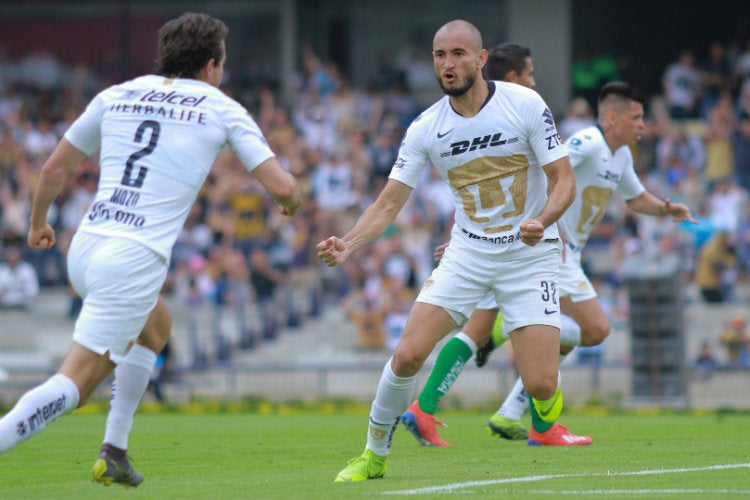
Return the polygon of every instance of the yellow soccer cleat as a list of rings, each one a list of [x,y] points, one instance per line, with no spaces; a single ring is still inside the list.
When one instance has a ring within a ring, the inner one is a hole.
[[[114,483],[121,484],[127,489],[131,487],[136,487],[144,481],[144,477],[136,470],[132,467],[128,460],[127,455],[120,459],[116,459],[109,453],[108,444],[103,445],[98,457],[92,469],[92,482],[97,482],[108,486]]]
[[[334,482],[354,482],[382,478],[386,471],[386,457],[375,455],[372,451],[368,449],[360,456],[353,459],[349,460],[347,467],[340,471]]]

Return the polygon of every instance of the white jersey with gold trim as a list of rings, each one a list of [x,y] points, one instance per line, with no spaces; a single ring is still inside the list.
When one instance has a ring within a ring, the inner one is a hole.
[[[558,222],[572,248],[579,252],[583,249],[593,228],[603,216],[608,202],[613,192],[617,191],[625,200],[631,200],[641,195],[645,190],[635,171],[631,152],[628,146],[622,146],[613,153],[610,149],[599,126],[592,126],[577,132],[566,141],[572,166],[575,174],[577,193],[573,202]]]
[[[521,247],[531,248],[521,242],[519,229],[522,222],[539,214],[547,201],[547,179],[542,167],[568,154],[566,148],[560,141],[553,117],[542,98],[534,91],[515,84],[503,82],[488,82],[490,90],[486,103],[474,117],[466,118],[453,111],[447,96],[438,101],[412,122],[405,135],[390,177],[411,187],[415,187],[425,166],[431,162],[451,189],[456,207],[454,235],[462,235],[478,252],[499,255]],[[545,230],[545,239],[558,238],[557,226],[553,225]]]
[[[169,79],[154,75],[147,75],[109,88],[99,93],[65,134],[66,139],[77,148],[89,155],[101,146],[100,158],[101,172],[97,194],[79,229],[86,232],[136,240],[169,259],[172,247],[218,153],[227,144],[234,150],[249,172],[273,155],[259,128],[246,109],[212,85],[195,79]]]

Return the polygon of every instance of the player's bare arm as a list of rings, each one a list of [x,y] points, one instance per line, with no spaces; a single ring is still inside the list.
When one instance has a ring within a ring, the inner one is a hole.
[[[548,181],[548,199],[542,211],[535,217],[524,221],[520,227],[522,240],[526,245],[534,246],[543,238],[545,229],[555,222],[565,211],[575,198],[576,191],[574,174],[568,157],[565,156],[543,167]]]
[[[256,167],[252,172],[262,185],[267,189],[274,199],[280,206],[280,211],[283,215],[290,216],[295,215],[301,203],[301,192],[298,184],[291,174],[283,170],[277,159],[274,157],[266,160]]]
[[[405,204],[412,191],[410,187],[400,182],[390,179],[375,202],[363,212],[352,229],[342,238],[332,236],[317,244],[316,248],[318,257],[328,266],[332,267],[343,263],[351,253],[370,243],[383,234],[396,217]]]
[[[693,218],[689,207],[681,203],[673,203],[668,198],[663,201],[647,191],[636,198],[627,201],[628,207],[635,212],[647,215],[662,216],[660,217],[672,216],[673,222],[681,222],[687,220],[694,224],[698,224],[697,220]]]
[[[75,147],[63,137],[58,145],[41,170],[38,183],[36,187],[33,199],[29,230],[27,238],[28,245],[32,248],[48,250],[55,244],[55,232],[47,222],[47,212],[60,191],[66,178],[73,170],[77,166],[85,160],[87,155]]]

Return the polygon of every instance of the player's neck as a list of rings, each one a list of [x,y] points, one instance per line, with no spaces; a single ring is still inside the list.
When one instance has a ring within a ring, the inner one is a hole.
[[[597,125],[601,132],[609,148],[613,154],[618,149],[626,143],[619,140],[612,132],[612,127],[603,125],[603,124],[600,120]]]
[[[466,93],[461,96],[455,97],[449,96],[451,106],[456,113],[466,118],[470,118],[476,115],[481,109],[485,103],[489,94],[489,84],[483,79],[479,78],[471,88]]]
[[[613,154],[621,147],[626,144],[625,142],[617,139],[611,134],[604,133],[606,143]]]

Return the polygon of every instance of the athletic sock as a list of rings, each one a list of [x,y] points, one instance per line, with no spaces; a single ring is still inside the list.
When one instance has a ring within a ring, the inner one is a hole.
[[[520,376],[518,376],[513,387],[497,412],[501,416],[514,420],[520,420],[525,411],[529,406],[529,397],[524,388],[522,380]]]
[[[581,328],[571,317],[564,314],[559,315],[561,319],[560,342],[561,345],[570,346],[579,346],[581,343]]]
[[[537,411],[535,406],[531,400],[531,396],[529,396],[528,399],[529,404],[528,404],[531,417],[531,424],[533,429],[540,433],[546,432],[548,430],[554,425],[554,422],[552,423],[545,422],[541,417]],[[554,399],[555,395],[550,399]]]
[[[400,417],[410,404],[416,384],[416,375],[409,377],[397,377],[391,367],[391,359],[389,359],[381,376],[376,395],[371,407],[366,448],[370,450],[377,455],[384,456],[388,455],[393,434],[400,420]]]
[[[114,372],[115,377],[113,382],[111,399],[104,438],[104,443],[108,443],[118,448],[127,450],[129,434],[132,428],[135,413],[149,382],[157,357],[153,351],[136,343],[125,358],[116,368]]]
[[[79,391],[75,384],[69,377],[58,373],[50,378],[45,382],[25,393],[16,404],[0,421],[0,453],[4,453],[24,441],[41,432],[47,425],[76,408],[79,401]]]
[[[473,340],[463,332],[459,332],[445,344],[439,353],[429,377],[418,398],[420,410],[429,414],[435,414],[438,402],[448,391],[458,378],[465,364],[477,352],[477,347]]]

